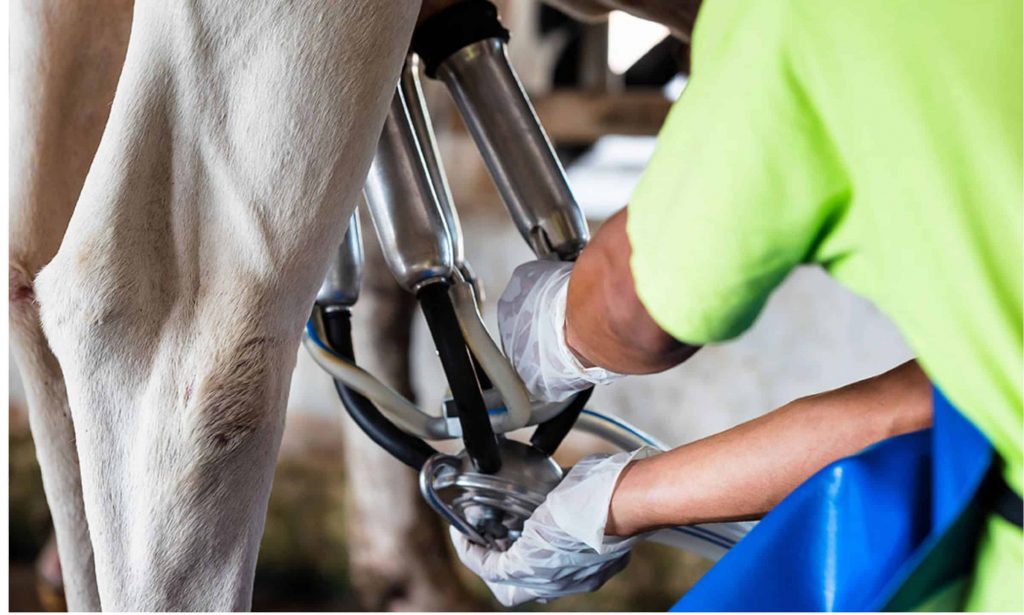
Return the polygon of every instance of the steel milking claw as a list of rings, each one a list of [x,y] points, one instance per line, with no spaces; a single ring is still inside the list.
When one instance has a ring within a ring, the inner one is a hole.
[[[456,456],[441,454],[434,455],[425,463],[420,473],[420,490],[427,502],[452,525],[474,542],[492,549],[504,551],[520,536],[525,522],[562,478],[562,469],[547,455],[530,445],[502,438],[498,444],[503,463],[498,473],[486,474],[477,471],[464,451]]]

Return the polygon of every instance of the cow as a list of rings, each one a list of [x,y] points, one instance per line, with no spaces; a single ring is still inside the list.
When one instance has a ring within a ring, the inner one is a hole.
[[[77,610],[243,610],[250,605],[254,567],[284,415],[284,405],[299,336],[333,248],[356,202],[418,16],[418,3],[260,2],[138,2],[132,15],[129,38],[122,18],[91,27],[114,8],[65,3],[21,3],[13,12],[20,68],[13,79],[34,97],[15,101],[10,287],[13,335],[29,390],[33,429],[59,543],[69,608]],[[86,134],[73,148],[62,146],[61,121]],[[42,47],[68,44],[63,55]],[[96,41],[87,36],[108,29],[109,36]]]

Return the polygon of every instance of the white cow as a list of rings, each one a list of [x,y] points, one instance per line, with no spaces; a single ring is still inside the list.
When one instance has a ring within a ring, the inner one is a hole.
[[[10,5],[11,160],[9,286],[11,341],[26,390],[31,427],[62,560],[66,595],[70,608],[97,610],[100,605],[96,584],[92,548],[84,509],[74,430],[60,366],[48,346],[39,323],[33,283],[34,275],[56,254],[105,124],[127,45],[132,7],[130,0],[102,4],[60,0],[45,3],[23,0]]]
[[[124,49],[125,21],[109,5],[89,6],[70,0],[49,4],[25,1],[12,9],[16,87],[29,95],[15,101],[11,264],[12,328],[29,389],[33,429],[60,548],[70,609],[239,609],[249,607],[255,561],[284,417],[284,404],[299,335],[337,237],[356,202],[419,10],[418,2],[138,2],[122,72],[97,152],[65,147],[47,132],[66,137],[65,124],[97,142]],[[52,356],[36,321],[37,304]],[[66,53],[52,54],[51,44],[68,45]]]
[[[10,285],[12,338],[29,397],[30,419],[58,541],[70,610],[244,609],[250,605],[254,569],[299,334],[337,238],[356,202],[420,8],[418,1],[370,2],[239,0],[158,2],[118,0],[18,0],[11,8],[12,159]],[[433,0],[424,14],[451,0]]]

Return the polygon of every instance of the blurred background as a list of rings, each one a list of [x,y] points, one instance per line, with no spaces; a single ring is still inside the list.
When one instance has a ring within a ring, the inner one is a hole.
[[[373,445],[345,415],[327,376],[300,350],[291,388],[287,420],[257,570],[253,606],[255,610],[490,610],[498,607],[484,586],[456,562],[440,519],[420,500],[414,474]],[[589,405],[622,418],[676,446],[729,428],[801,396],[833,388],[884,371],[911,357],[895,328],[872,305],[839,287],[815,268],[797,270],[776,293],[753,328],[734,342],[704,349],[684,365],[656,376],[629,379],[598,390]],[[560,156],[592,230],[627,201],[652,151],[657,132],[671,104],[685,88],[689,46],[671,36],[666,28],[615,11],[606,22],[586,25],[534,0],[498,1],[504,23],[512,32],[509,54]],[[446,382],[428,333],[412,299],[397,287],[383,264],[371,227],[366,224],[367,280],[354,312],[356,345],[361,364],[432,411],[440,409]],[[424,80],[443,157],[463,225],[468,258],[488,292],[484,320],[496,335],[495,302],[514,268],[532,256],[505,213],[475,148],[440,85]],[[18,376],[12,360],[10,377],[10,606],[12,610],[61,609],[60,576]],[[651,543],[638,548],[628,569],[597,592],[522,610],[665,610],[711,566],[699,557]],[[562,447],[558,460],[565,466],[603,446],[587,436],[572,435]]]

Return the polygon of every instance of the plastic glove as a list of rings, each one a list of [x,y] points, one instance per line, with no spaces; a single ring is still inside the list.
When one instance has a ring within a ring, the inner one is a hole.
[[[598,367],[584,368],[565,342],[565,318],[567,293],[572,263],[539,260],[526,263],[517,268],[498,303],[498,321],[503,349],[534,399],[546,402],[562,401],[594,384],[605,384],[624,376]]]
[[[627,565],[630,550],[642,537],[605,537],[604,532],[611,498],[621,472],[630,461],[656,454],[655,450],[646,447],[633,452],[589,456],[577,463],[526,522],[521,536],[506,552],[500,552],[476,545],[452,527],[451,534],[459,559],[470,569],[483,579],[501,604],[511,606],[538,599],[545,600],[598,589],[611,577]]]

